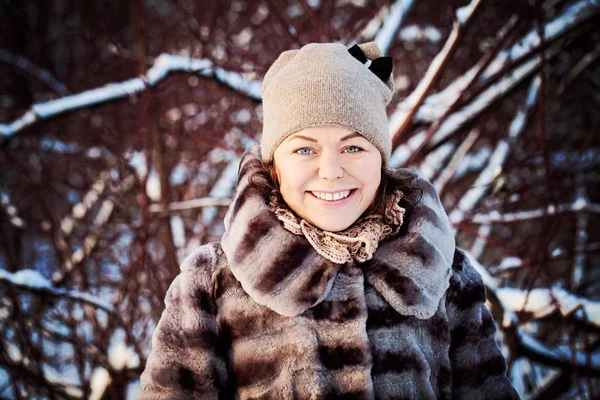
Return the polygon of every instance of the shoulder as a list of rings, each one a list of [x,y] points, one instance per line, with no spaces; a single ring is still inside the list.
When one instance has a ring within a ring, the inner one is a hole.
[[[450,280],[450,284],[446,295],[447,303],[453,303],[460,311],[470,307],[483,304],[486,299],[486,295],[485,286],[481,276],[472,265],[467,255],[463,250],[456,248],[454,255],[452,266],[452,274]]]
[[[199,247],[186,257],[180,265],[181,272],[172,283],[167,294],[167,302],[172,301],[178,302],[187,299],[193,299],[202,298],[206,300],[206,304],[202,304],[202,306],[208,306],[212,297],[213,283],[215,273],[220,267],[223,257],[221,248],[219,243],[209,243]]]
[[[202,245],[196,249],[185,258],[181,264],[180,269],[182,273],[194,274],[195,273],[208,273],[212,274],[218,267],[219,262],[222,256],[222,251],[219,243],[212,242]]]

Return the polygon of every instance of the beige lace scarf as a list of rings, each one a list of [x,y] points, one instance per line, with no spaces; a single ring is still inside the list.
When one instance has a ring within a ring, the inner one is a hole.
[[[324,231],[297,217],[285,204],[281,204],[275,191],[270,194],[270,207],[287,230],[297,235],[304,235],[317,253],[335,263],[342,264],[353,260],[360,263],[371,259],[381,241],[398,233],[402,224],[405,211],[398,203],[403,196],[402,191],[397,190],[392,194],[387,196],[381,207],[374,213],[362,218],[345,230],[337,232]]]

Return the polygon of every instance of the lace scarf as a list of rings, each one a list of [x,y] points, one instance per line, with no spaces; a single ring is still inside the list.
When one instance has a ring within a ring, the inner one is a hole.
[[[323,231],[297,216],[284,204],[280,202],[276,191],[272,191],[270,197],[270,207],[287,230],[297,235],[304,235],[316,252],[327,259],[335,263],[342,264],[353,260],[360,263],[371,259],[381,241],[397,234],[402,226],[405,209],[399,206],[399,202],[403,196],[403,191],[396,190],[393,194],[387,195],[384,202],[375,212],[360,219],[348,228],[342,231],[336,232]]]

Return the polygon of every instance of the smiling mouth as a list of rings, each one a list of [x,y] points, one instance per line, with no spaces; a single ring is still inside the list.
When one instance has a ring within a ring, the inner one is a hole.
[[[332,193],[327,192],[309,191],[312,195],[318,199],[333,202],[345,199],[346,198],[356,190],[354,189],[351,190],[343,191]]]

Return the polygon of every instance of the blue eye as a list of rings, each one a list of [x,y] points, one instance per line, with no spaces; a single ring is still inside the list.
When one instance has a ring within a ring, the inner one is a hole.
[[[312,149],[308,148],[301,148],[297,150],[294,152],[300,155],[308,155],[312,154]]]
[[[349,146],[344,149],[344,152],[349,153],[357,153],[364,150],[357,146]]]

